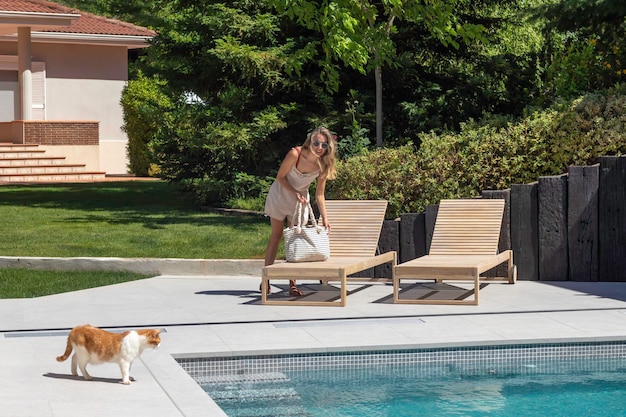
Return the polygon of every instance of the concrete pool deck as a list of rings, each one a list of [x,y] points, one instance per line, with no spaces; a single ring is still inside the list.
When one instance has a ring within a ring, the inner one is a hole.
[[[173,356],[220,356],[288,352],[312,352],[355,349],[410,348],[441,346],[592,340],[626,340],[626,283],[519,282],[513,285],[491,283],[482,289],[480,306],[393,305],[388,302],[392,286],[377,283],[349,296],[347,307],[260,306],[259,276],[243,273],[238,275],[161,275],[144,280],[33,299],[0,300],[0,417],[44,417],[137,416],[168,417],[224,416],[220,409],[176,363]],[[131,373],[136,380],[129,386],[121,385],[119,368],[115,364],[89,365],[94,381],[86,381],[70,374],[70,361],[59,363],[54,359],[63,352],[69,328],[86,323],[114,330],[130,328],[155,327],[163,329],[161,348],[157,351],[147,350],[134,364]]]

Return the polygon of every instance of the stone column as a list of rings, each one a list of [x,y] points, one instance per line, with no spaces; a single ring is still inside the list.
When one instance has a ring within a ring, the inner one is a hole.
[[[31,31],[30,27],[18,27],[18,80],[20,99],[20,120],[32,120],[32,93],[31,46]]]

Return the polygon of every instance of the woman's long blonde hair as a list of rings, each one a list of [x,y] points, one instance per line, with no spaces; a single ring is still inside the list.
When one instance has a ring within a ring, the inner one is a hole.
[[[318,127],[309,133],[302,147],[309,149],[311,149],[313,138],[319,134],[323,135],[326,139],[328,146],[324,155],[318,159],[318,163],[320,171],[320,177],[331,180],[336,177],[336,153],[337,145],[335,136],[331,131],[324,127]]]

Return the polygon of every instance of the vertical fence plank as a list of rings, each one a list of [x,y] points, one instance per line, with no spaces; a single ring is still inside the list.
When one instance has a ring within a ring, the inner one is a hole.
[[[427,254],[426,243],[425,214],[423,213],[412,213],[408,214],[402,214],[400,217],[400,252],[398,258],[398,262],[405,262],[423,256]]]
[[[518,279],[523,280],[538,280],[539,276],[538,265],[539,265],[538,254],[539,249],[538,232],[538,185],[536,182],[529,184],[515,184],[511,186],[511,245],[513,252],[514,262],[517,267],[518,275]]]
[[[539,279],[543,281],[560,281],[568,279],[567,224],[566,220],[567,206],[567,175],[545,176],[539,178],[538,187],[538,204],[539,268]]]
[[[568,170],[568,210],[567,217],[568,229],[569,277],[570,281],[598,281],[599,268],[598,259],[599,236],[598,213],[599,165],[591,166],[571,166]]]
[[[432,240],[436,219],[439,207],[439,205],[428,205],[425,209],[425,222],[426,240],[426,244],[427,252],[430,253],[430,247]]]
[[[399,251],[399,241],[400,221],[392,220],[384,220],[382,229],[378,245],[378,253],[384,253],[390,251]],[[392,274],[390,264],[385,264],[374,267],[374,277],[379,278],[391,278]]]
[[[505,250],[511,249],[510,221],[510,205],[511,195],[510,189],[505,190],[486,190],[482,191],[482,199],[505,199],[505,207],[503,215],[502,223],[499,242],[498,249],[501,252]]]
[[[481,195],[483,199],[505,199],[505,205],[502,222],[498,247],[498,252],[502,252],[511,248],[510,221],[510,189],[505,190],[486,190],[482,191]],[[499,277],[508,276],[507,264],[503,264],[487,272],[483,275],[490,277]]]
[[[626,180],[626,157],[600,157],[599,207],[599,235],[600,239],[599,256],[599,279],[603,281],[626,281],[626,192],[625,188]]]

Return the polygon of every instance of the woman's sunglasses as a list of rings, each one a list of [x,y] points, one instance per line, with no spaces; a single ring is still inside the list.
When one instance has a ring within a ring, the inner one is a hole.
[[[327,145],[329,144],[324,142],[320,142],[316,140],[312,142],[312,143],[314,147],[319,147],[320,145],[323,149],[327,149],[329,145]]]

